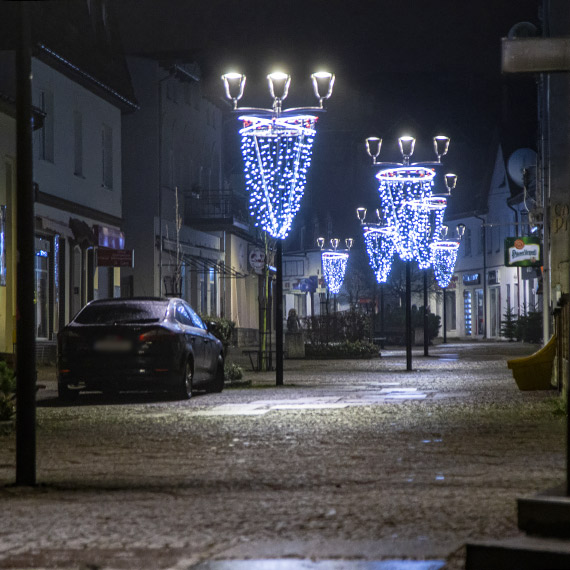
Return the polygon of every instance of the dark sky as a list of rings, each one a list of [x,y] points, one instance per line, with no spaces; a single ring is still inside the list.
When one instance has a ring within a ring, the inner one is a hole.
[[[115,0],[126,51],[132,53],[172,53],[197,62],[202,66],[206,91],[214,98],[222,95],[220,75],[231,68],[246,73],[248,80],[244,104],[270,104],[268,97],[255,96],[259,85],[265,93],[265,74],[279,67],[293,75],[288,106],[312,104],[308,74],[322,67],[336,72],[335,93],[319,126],[313,164],[302,208],[306,212],[330,210],[336,227],[353,229],[345,220],[357,205],[372,205],[376,198],[373,171],[367,169],[362,142],[366,136],[379,135],[385,140],[383,156],[395,159],[397,137],[408,132],[418,137],[417,160],[431,160],[431,136],[444,133],[453,139],[445,167],[460,175],[455,210],[482,206],[486,173],[493,158],[492,140],[502,139],[507,155],[520,146],[532,146],[535,133],[535,90],[532,78],[505,77],[500,73],[500,41],[517,22],[529,21],[539,26],[539,0],[283,0],[277,3],[266,0]]]

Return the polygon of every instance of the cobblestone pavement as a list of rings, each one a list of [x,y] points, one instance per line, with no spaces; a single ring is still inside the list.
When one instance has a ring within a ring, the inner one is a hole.
[[[186,569],[208,560],[288,558],[323,560],[447,559],[447,569],[463,567],[462,545],[469,540],[516,536],[516,498],[559,484],[564,479],[565,417],[557,412],[557,392],[519,392],[506,365],[506,359],[531,353],[538,347],[506,343],[453,343],[430,348],[431,357],[414,355],[414,372],[406,372],[404,351],[382,351],[382,358],[366,361],[285,361],[285,387],[275,387],[274,373],[250,373],[253,387],[197,396],[188,401],[177,401],[154,395],[123,394],[111,401],[100,395],[83,395],[76,405],[62,405],[56,400],[53,370],[41,370],[38,415],[38,487],[14,488],[15,435],[0,435],[0,568],[113,568]]]

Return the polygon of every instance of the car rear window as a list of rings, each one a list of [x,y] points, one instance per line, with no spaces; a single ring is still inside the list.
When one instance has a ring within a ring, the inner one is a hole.
[[[73,321],[79,324],[95,324],[136,323],[158,322],[164,318],[168,307],[168,302],[156,302],[132,303],[126,303],[92,304],[85,307],[76,317]]]

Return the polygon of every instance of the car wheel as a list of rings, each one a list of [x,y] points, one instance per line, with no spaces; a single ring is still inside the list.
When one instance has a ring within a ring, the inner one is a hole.
[[[193,386],[193,366],[191,361],[187,359],[184,369],[183,375],[181,380],[180,395],[181,399],[187,399],[191,398],[192,394]]]
[[[79,395],[79,390],[70,390],[66,382],[58,382],[58,396],[61,401],[66,402],[72,402],[76,401]]]
[[[223,391],[224,385],[224,362],[221,354],[218,359],[215,375],[208,387],[208,392],[215,393],[219,393]]]

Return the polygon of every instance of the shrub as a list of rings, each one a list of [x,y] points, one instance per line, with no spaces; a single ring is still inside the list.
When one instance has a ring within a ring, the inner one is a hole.
[[[232,382],[232,381],[241,380],[243,376],[243,371],[242,367],[234,363],[225,363],[224,373],[225,381]]]
[[[354,310],[307,317],[303,319],[303,326],[307,343],[311,345],[318,345],[331,343],[362,341],[370,335],[370,317],[364,313]]]
[[[521,315],[516,322],[516,331],[515,333],[517,340],[522,340],[523,342],[534,343],[538,343],[542,341],[543,334],[542,327],[542,313],[538,311],[530,311],[525,315]]]
[[[0,392],[6,395],[15,393],[16,389],[16,383],[15,376],[13,370],[9,367],[5,361],[0,361]]]
[[[223,317],[206,316],[201,316],[202,320],[207,324],[209,331],[221,341],[224,347],[224,352],[226,352],[231,342],[233,332],[235,328],[235,322]]]
[[[378,347],[367,342],[356,341],[356,342],[345,341],[340,343],[320,344],[305,344],[305,350],[306,358],[321,359],[349,359],[370,358],[377,357],[379,353]]]
[[[0,421],[8,421],[12,419],[15,413],[15,406],[13,396],[4,393],[0,393]]]
[[[500,332],[501,336],[506,337],[509,341],[513,341],[517,335],[517,321],[515,312],[512,307],[508,306],[507,305],[507,309],[503,316],[503,320],[501,322],[501,328]]]

